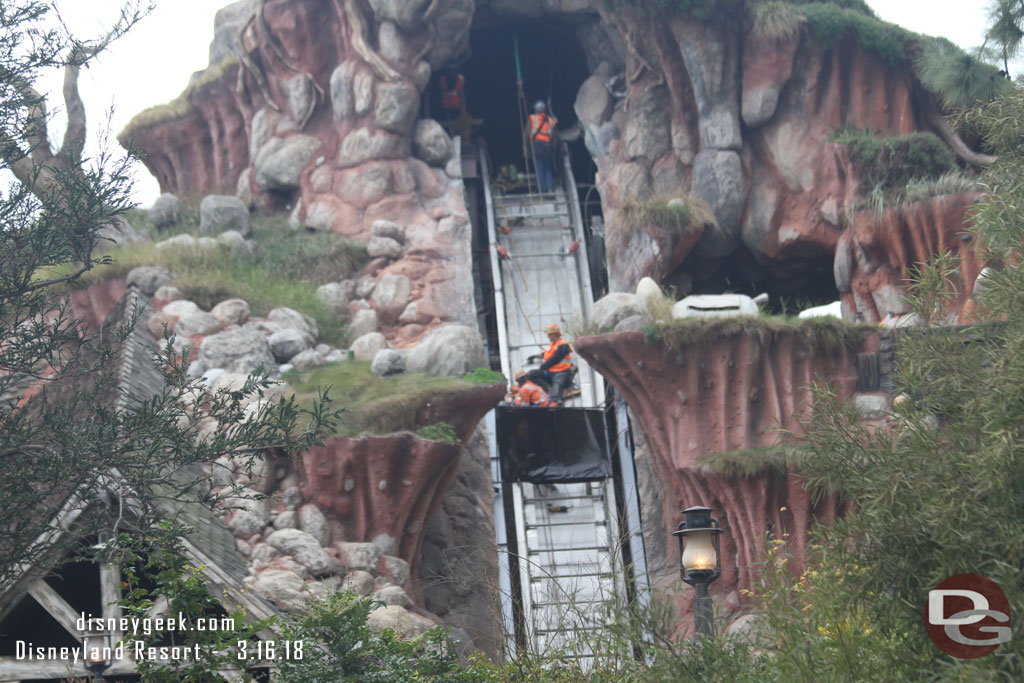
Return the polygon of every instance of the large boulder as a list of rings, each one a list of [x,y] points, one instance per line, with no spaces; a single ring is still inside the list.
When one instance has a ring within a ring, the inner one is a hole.
[[[377,87],[377,95],[374,113],[374,123],[377,128],[399,134],[408,135],[412,127],[420,102],[419,92],[412,84],[400,81],[395,83],[380,83]]]
[[[317,288],[316,293],[317,299],[333,314],[340,317],[347,317],[349,304],[355,288],[355,284],[350,279],[342,282],[333,282],[324,284]]]
[[[220,302],[211,309],[211,314],[224,325],[241,325],[247,320],[250,314],[250,306],[245,300],[237,299],[228,299]]]
[[[355,313],[349,326],[350,335],[357,339],[371,333],[377,332],[379,327],[378,314],[372,309],[360,309]]]
[[[608,294],[594,304],[591,316],[591,322],[596,329],[602,332],[613,329],[622,319],[637,315],[643,315],[644,311],[639,302],[637,295],[626,293],[617,292]]]
[[[419,30],[423,12],[428,4],[428,0],[370,0],[369,3],[379,21],[388,20],[392,21],[405,31],[412,32]]]
[[[399,605],[388,605],[370,612],[367,622],[372,631],[378,632],[388,629],[393,630],[398,637],[409,638],[417,636],[436,626],[430,620],[411,612]]]
[[[369,332],[359,337],[352,342],[350,349],[356,359],[371,362],[379,351],[385,348],[387,343],[384,335],[378,332]]]
[[[245,236],[251,235],[251,228],[249,212],[244,203],[235,196],[207,195],[200,204],[200,233],[204,235],[217,235],[228,230],[234,230]]]
[[[378,281],[371,298],[372,305],[381,317],[389,321],[397,320],[411,299],[412,285],[408,277],[392,273],[387,273]],[[374,238],[382,240],[386,238]]]
[[[304,531],[297,529],[279,529],[269,535],[266,542],[283,553],[291,555],[297,562],[305,567],[315,576],[321,576],[338,572],[339,568],[336,561],[327,554],[314,536]]]
[[[155,266],[141,266],[131,269],[126,277],[126,286],[137,286],[141,292],[148,296],[153,296],[158,289],[174,280],[175,276],[166,268]]]
[[[318,138],[306,135],[295,135],[285,138],[273,138],[260,151],[254,163],[257,184],[264,190],[293,190],[298,188],[301,173],[323,144]]]
[[[210,313],[198,311],[181,317],[174,327],[175,334],[180,336],[191,337],[197,335],[209,335],[219,330],[221,325],[217,318]]]
[[[265,336],[253,329],[241,328],[233,328],[204,338],[199,354],[199,360],[208,368],[222,368],[229,372],[249,374],[259,366],[269,369],[275,366],[275,360]]]
[[[295,329],[289,328],[285,328],[274,333],[269,337],[267,341],[276,360],[281,363],[285,363],[301,352],[307,350],[309,346],[302,333]]]
[[[181,203],[178,197],[171,193],[163,193],[155,200],[148,213],[148,217],[150,222],[154,227],[161,228],[172,226],[181,220]]]
[[[413,131],[412,147],[414,156],[433,166],[443,166],[452,155],[452,142],[443,128],[435,119],[421,119],[416,121]]]
[[[282,328],[297,330],[305,339],[308,347],[312,348],[316,345],[319,332],[315,319],[287,307],[280,307],[270,311],[267,318]]]
[[[337,544],[340,560],[347,570],[361,570],[376,573],[381,552],[375,544],[366,542],[343,542]]]
[[[448,324],[436,328],[423,337],[419,345],[410,352],[407,359],[407,371],[414,373],[422,373],[443,376],[460,376],[486,364],[483,340],[476,328],[454,324]]]
[[[295,572],[288,569],[267,568],[258,574],[253,585],[254,591],[282,607],[291,611],[301,610],[308,595],[305,591],[305,583],[301,576]]]
[[[388,376],[400,373],[405,370],[405,362],[404,358],[400,352],[393,349],[382,349],[375,354],[371,366],[371,371],[375,374],[382,376]]]
[[[372,236],[367,246],[367,254],[371,259],[376,258],[385,258],[391,260],[396,260],[401,258],[403,252],[402,245],[395,240],[387,237]]]
[[[298,515],[299,526],[301,530],[309,534],[313,537],[323,546],[329,545],[331,532],[329,523],[322,511],[314,504],[310,503],[299,508]]]
[[[397,224],[391,221],[383,219],[380,219],[373,222],[370,233],[371,237],[379,237],[391,239],[401,244],[406,241],[405,230]]]

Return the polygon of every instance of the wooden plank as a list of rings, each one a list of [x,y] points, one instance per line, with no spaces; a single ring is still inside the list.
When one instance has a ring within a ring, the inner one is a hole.
[[[28,588],[28,593],[52,616],[69,632],[76,641],[80,640],[82,635],[77,628],[77,621],[80,615],[53,589],[44,581],[44,580],[39,579]]]
[[[103,619],[112,620],[120,619],[122,615],[122,608],[115,603],[121,600],[121,577],[119,568],[115,565],[107,563],[100,566],[100,588]],[[112,642],[116,643],[120,641],[124,634],[120,631],[112,631]]]
[[[76,663],[71,660],[19,660],[14,657],[0,657],[0,683],[10,683],[23,680],[46,679],[62,679],[74,677],[78,677],[90,680],[91,675],[80,660]],[[127,658],[123,660],[118,660],[104,673],[108,676],[117,675],[128,675],[136,673],[134,661]]]

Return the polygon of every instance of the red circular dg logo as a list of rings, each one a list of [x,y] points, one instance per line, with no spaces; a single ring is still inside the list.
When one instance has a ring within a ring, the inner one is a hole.
[[[966,573],[952,576],[939,583],[929,594],[925,612],[926,630],[936,646],[949,655],[963,659],[977,658],[988,654],[1011,639],[1009,602],[1001,588],[991,580],[978,574]]]

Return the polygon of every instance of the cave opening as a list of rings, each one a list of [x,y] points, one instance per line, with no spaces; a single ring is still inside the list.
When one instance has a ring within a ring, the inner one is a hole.
[[[525,101],[529,114],[537,100],[550,101],[550,112],[558,119],[558,130],[564,132],[578,122],[573,107],[577,91],[589,74],[586,56],[572,25],[549,19],[542,21],[516,22],[506,20],[476,27],[470,33],[468,58],[449,64],[465,76],[466,109],[473,117],[484,120],[476,135],[485,140],[493,168],[514,164],[521,171],[525,167],[522,133],[525,123],[521,120],[514,44],[517,38]],[[596,166],[580,138],[569,142],[568,147],[574,175],[578,184],[593,184]],[[440,79],[445,69],[438,69],[432,76],[428,91],[429,114],[444,124],[445,112],[441,105]]]

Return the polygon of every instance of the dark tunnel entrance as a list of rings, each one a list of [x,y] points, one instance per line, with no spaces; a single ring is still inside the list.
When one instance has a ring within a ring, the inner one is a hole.
[[[470,35],[470,56],[456,66],[466,79],[466,100],[469,113],[484,122],[475,135],[486,141],[493,168],[513,164],[521,170],[525,169],[522,132],[525,123],[520,120],[514,44],[517,36],[525,99],[529,114],[536,100],[550,100],[551,112],[558,120],[558,129],[562,132],[577,122],[573,107],[578,88],[589,75],[586,58],[572,26],[557,23],[509,22],[475,28]],[[593,184],[596,168],[581,139],[568,143],[574,175],[578,184]],[[439,69],[432,77],[428,92],[430,116],[444,123],[445,111],[441,106],[440,76],[444,71]]]

